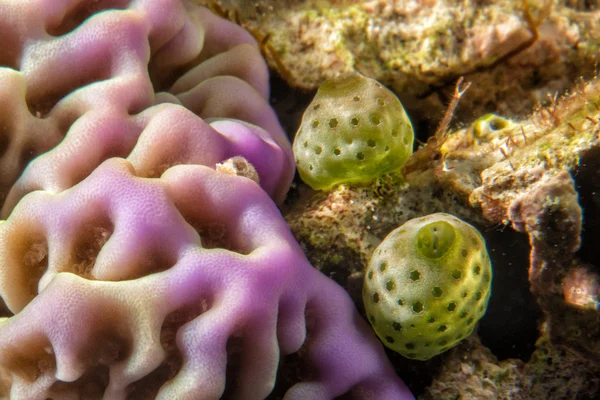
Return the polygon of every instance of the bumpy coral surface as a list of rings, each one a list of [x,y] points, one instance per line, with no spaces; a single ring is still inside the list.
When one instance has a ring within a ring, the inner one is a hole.
[[[0,144],[1,155],[0,200],[4,201],[11,187],[16,183],[2,211],[4,218],[24,193],[41,188],[59,190],[79,181],[104,159],[114,156],[126,156],[135,148],[150,145],[138,142],[138,137],[153,113],[138,114],[152,105],[167,102],[181,104],[201,117],[240,119],[266,130],[257,137],[271,136],[290,160],[272,159],[273,152],[263,155],[263,164],[281,173],[279,177],[267,177],[263,169],[261,179],[272,181],[265,188],[278,202],[282,200],[293,174],[290,146],[268,103],[268,72],[253,38],[244,30],[215,16],[208,10],[172,0],[154,1],[36,1],[27,2],[3,1],[0,5],[1,14],[9,17],[0,20],[0,30],[4,39],[0,53],[0,94],[2,130]],[[187,151],[187,156],[167,157],[168,149],[161,150],[165,158],[160,168],[183,162],[192,162],[193,150],[206,147],[206,133],[197,138],[192,132],[199,127],[190,127],[189,137],[176,144],[166,128],[179,120],[182,125],[188,118],[175,117],[158,129],[154,134]],[[254,146],[241,140],[229,123],[225,134],[239,147]],[[153,142],[153,146],[164,147],[163,143]],[[30,163],[33,157],[48,152]]]
[[[328,81],[321,85],[314,99],[307,109],[294,141],[294,155],[301,178],[314,189],[327,189],[341,183],[369,183],[382,174],[399,169],[405,163],[412,152],[414,135],[410,121],[401,103],[395,95],[378,82],[362,75],[357,74],[344,79]]]
[[[389,234],[375,251],[366,273],[363,296],[366,312],[377,334],[388,347],[409,358],[425,360],[445,351],[469,335],[475,324],[484,314],[489,300],[492,271],[484,240],[474,227],[448,214],[439,213],[411,220]]]
[[[262,399],[273,389],[279,355],[303,350],[315,370],[314,380],[292,386],[285,399],[330,399],[354,388],[356,393],[381,399],[412,398],[386,361],[382,349],[357,314],[347,293],[308,264],[276,207],[255,182],[245,178],[220,173],[203,166],[178,166],[170,168],[159,178],[139,178],[132,163],[115,158],[104,163],[80,184],[57,195],[41,191],[26,195],[0,229],[2,267],[0,293],[16,315],[0,323],[0,365],[9,372],[12,382],[11,399],[79,398],[122,399],[126,398],[215,399],[224,394],[226,366],[230,369],[228,388],[235,398]]]

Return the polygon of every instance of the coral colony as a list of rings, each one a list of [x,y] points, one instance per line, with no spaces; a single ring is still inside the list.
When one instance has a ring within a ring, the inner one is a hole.
[[[251,36],[239,27],[211,14],[207,9],[174,0],[130,1],[33,0],[0,2],[2,35],[0,100],[2,105],[2,222],[0,226],[0,372],[0,397],[15,399],[217,399],[225,393],[232,398],[263,399],[274,389],[280,356],[299,352],[310,373],[286,392],[285,399],[332,399],[347,392],[360,399],[413,399],[384,354],[383,348],[342,288],[310,266],[274,203],[283,201],[294,172],[291,148],[268,102],[267,69]]]

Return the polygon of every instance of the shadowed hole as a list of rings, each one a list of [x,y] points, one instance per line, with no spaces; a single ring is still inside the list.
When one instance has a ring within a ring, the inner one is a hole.
[[[38,287],[39,281],[48,268],[48,244],[43,234],[28,229],[26,238],[20,238],[18,234],[13,235],[13,240],[4,251],[18,255],[21,266],[12,277],[12,284],[20,286],[25,290],[30,302],[38,293]],[[15,248],[11,248],[14,243]]]
[[[380,299],[379,296],[379,295],[377,292],[373,294],[372,299],[374,303],[378,303]]]
[[[421,313],[424,309],[424,304],[421,302],[415,302],[414,304],[413,302],[412,308],[415,313]]]
[[[381,124],[381,119],[379,115],[377,114],[371,114],[369,120],[370,118],[371,123],[377,126]]]
[[[92,278],[92,271],[99,253],[114,231],[114,227],[111,221],[106,217],[98,217],[84,224],[76,240],[73,250],[73,257],[72,272],[87,279]]]
[[[454,302],[450,302],[447,307],[447,309],[449,312],[453,312],[456,308],[456,303]]]
[[[412,271],[411,271],[409,276],[412,281],[418,281],[420,279],[421,275],[419,271],[415,270],[414,270]]]
[[[176,336],[178,331],[187,323],[198,317],[210,308],[210,302],[205,299],[200,299],[193,304],[184,306],[184,307],[167,315],[162,325],[160,335],[160,342],[166,354],[164,361],[154,370],[143,378],[133,383],[128,386],[129,393],[128,398],[155,398],[160,388],[177,374],[181,368],[183,361],[183,356],[176,343]]]
[[[443,293],[442,289],[439,287],[434,287],[432,290],[432,295],[437,298],[441,297]]]
[[[356,118],[352,118],[350,122],[351,122],[351,125],[356,126],[360,125],[359,124],[359,119],[355,117]]]
[[[329,120],[329,124],[330,128],[336,128],[338,126],[338,122],[337,118],[333,118]]]
[[[109,367],[105,365],[97,365],[92,368],[88,369],[83,375],[73,382],[69,382],[57,381],[53,383],[49,391],[53,393],[65,393],[72,392],[75,387],[82,399],[98,399],[102,398],[107,386],[109,382]],[[59,397],[52,397],[45,400],[55,400]]]

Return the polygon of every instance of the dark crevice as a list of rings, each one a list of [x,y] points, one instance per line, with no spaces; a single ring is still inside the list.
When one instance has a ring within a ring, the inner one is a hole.
[[[30,113],[38,118],[44,118],[49,114],[59,101],[78,89],[99,81],[107,80],[110,76],[110,70],[109,65],[106,65],[98,70],[87,71],[84,76],[78,77],[74,77],[72,80],[66,81],[63,87],[52,87],[48,88],[42,93],[35,93],[31,90],[27,93],[26,100]]]
[[[528,274],[530,246],[527,235],[506,228],[502,231],[496,230],[488,232],[482,232],[487,244],[493,270],[492,291],[487,311],[479,324],[478,333],[482,343],[501,361],[510,358],[519,358],[527,363],[535,348],[535,343],[538,338],[538,323],[543,315],[530,289]]]
[[[160,366],[140,380],[129,385],[129,399],[154,399],[163,385],[168,381],[174,378],[181,368],[183,363],[183,355],[178,347],[176,342],[177,332],[187,323],[195,319],[207,309],[207,305],[201,301],[196,305],[192,305],[170,313],[164,320],[161,330],[160,338],[161,344],[166,353],[165,359]]]
[[[99,253],[114,231],[114,227],[111,221],[106,217],[95,218],[95,219],[84,225],[80,231],[80,235],[77,238],[77,242],[74,248],[72,272],[87,279],[93,279],[92,271]]]
[[[579,196],[579,203],[583,211],[583,219],[582,240],[581,245],[576,255],[582,262],[595,266],[596,270],[600,270],[600,247],[597,243],[600,236],[600,148],[596,147],[588,151],[582,156],[578,167],[574,174],[575,186]]]

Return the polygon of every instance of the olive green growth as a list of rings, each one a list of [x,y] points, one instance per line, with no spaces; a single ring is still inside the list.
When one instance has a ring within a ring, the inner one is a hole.
[[[487,114],[474,121],[473,126],[473,136],[477,139],[484,140],[488,140],[492,137],[494,132],[500,131],[513,125],[511,121],[507,119],[494,114]]]
[[[375,251],[365,275],[363,298],[367,316],[378,336],[386,346],[408,358],[420,360],[427,360],[453,347],[470,334],[478,320],[484,315],[491,292],[492,270],[484,239],[474,227],[449,214],[437,213],[422,218],[412,219],[389,234]]]
[[[340,80],[327,81],[321,85],[314,99],[305,112],[299,129],[294,140],[293,149],[298,170],[302,179],[314,189],[325,190],[342,183],[369,183],[382,174],[396,170],[403,166],[412,152],[414,136],[411,123],[401,103],[395,95],[376,80],[357,74]]]

